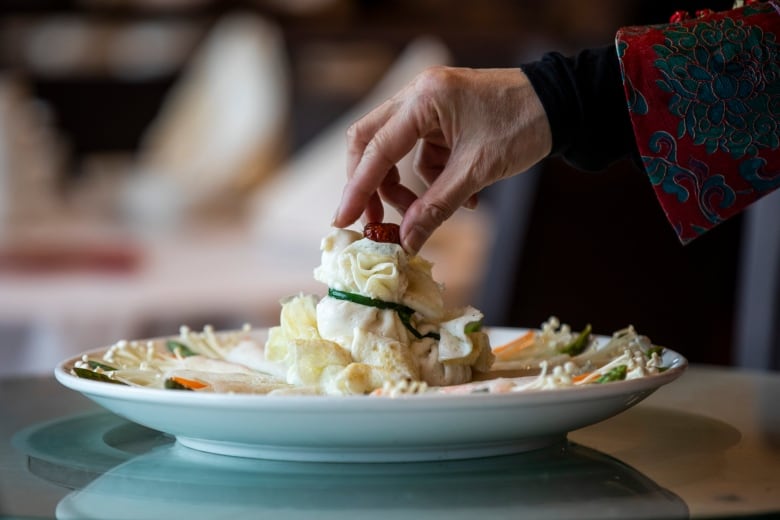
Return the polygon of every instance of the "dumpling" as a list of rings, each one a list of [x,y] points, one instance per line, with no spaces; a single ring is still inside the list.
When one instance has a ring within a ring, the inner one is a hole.
[[[324,375],[326,380],[345,368],[353,361],[349,352],[335,343],[321,339],[294,339],[289,343],[288,356],[285,361],[288,365],[287,378],[287,383],[305,386],[322,386]]]
[[[406,273],[407,287],[401,301],[405,305],[413,309],[421,315],[424,320],[435,322],[441,321],[444,313],[443,287],[433,280],[432,273],[433,264],[416,254],[408,260]]]
[[[314,270],[314,278],[331,288],[391,302],[399,302],[406,289],[407,283],[405,274],[406,266],[406,256],[401,247],[395,244],[379,243],[363,238],[356,240],[354,232],[339,230],[325,238],[322,243],[323,253],[321,265]]]
[[[300,294],[280,302],[282,306],[279,326],[269,329],[269,335],[265,347],[265,358],[269,361],[282,361],[286,359],[289,353],[289,347],[293,339],[320,339],[318,328],[316,307],[318,302],[317,296]]]
[[[266,347],[266,358],[282,363],[286,368],[286,381],[291,384],[316,387],[322,392],[336,394],[368,393],[383,386],[386,382],[421,381],[433,387],[471,382],[473,370],[487,371],[493,359],[487,335],[480,330],[483,314],[473,307],[454,310],[444,309],[443,287],[433,279],[431,263],[419,256],[409,256],[398,243],[371,240],[354,231],[336,229],[323,239],[321,263],[314,271],[314,277],[328,287],[328,295],[322,298],[300,295],[283,302],[280,326],[271,329]]]
[[[354,337],[351,352],[354,360],[370,366],[384,373],[386,381],[412,380],[416,381],[420,379],[419,368],[412,351],[408,345],[394,339],[357,329]]]
[[[324,338],[335,342],[348,349],[353,345],[353,339],[358,332],[370,332],[376,335],[405,343],[409,342],[409,332],[403,324],[395,311],[364,305],[329,297],[323,297],[317,305],[316,310],[316,317],[320,336]]]
[[[483,314],[473,307],[467,307],[461,315],[442,323],[439,329],[440,336],[438,358],[443,363],[472,364],[479,354],[479,346],[474,344],[469,334],[471,325],[481,323]]]

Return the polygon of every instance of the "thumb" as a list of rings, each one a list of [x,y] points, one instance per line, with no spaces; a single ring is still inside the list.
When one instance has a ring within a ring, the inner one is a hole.
[[[400,230],[403,248],[409,253],[416,254],[437,228],[474,194],[465,186],[457,182],[448,187],[444,180],[448,178],[446,171],[418,198],[412,203],[404,214]]]

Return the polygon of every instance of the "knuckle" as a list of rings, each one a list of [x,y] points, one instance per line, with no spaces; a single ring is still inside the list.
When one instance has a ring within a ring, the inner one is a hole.
[[[346,135],[347,145],[351,148],[362,148],[367,144],[370,139],[366,137],[361,121],[355,121],[346,129]]]
[[[416,85],[418,93],[423,94],[431,94],[445,90],[452,85],[454,78],[453,68],[445,66],[438,65],[429,67],[419,74],[417,78]]]
[[[423,201],[422,213],[424,217],[423,221],[430,223],[429,232],[440,225],[453,214],[454,210],[449,204],[443,201],[436,200],[432,201]]]
[[[383,132],[379,132],[369,141],[364,150],[364,156],[368,157],[376,164],[388,169],[394,165],[394,161],[389,156],[386,152],[387,148],[387,138]]]

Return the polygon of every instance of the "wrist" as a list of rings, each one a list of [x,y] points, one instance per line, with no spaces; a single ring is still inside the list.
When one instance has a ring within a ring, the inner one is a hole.
[[[525,72],[521,68],[520,72],[524,79],[523,91],[520,97],[522,101],[521,103],[520,112],[525,119],[524,123],[528,129],[524,137],[531,141],[528,144],[530,149],[535,150],[538,154],[534,162],[542,160],[552,153],[554,145],[554,138],[550,120],[542,100]]]
[[[576,126],[574,121],[581,112],[575,79],[565,57],[557,53],[548,53],[541,60],[522,65],[521,69],[526,76],[539,104],[545,113],[550,134],[551,144],[548,154],[558,154],[564,152],[570,145],[573,140]]]

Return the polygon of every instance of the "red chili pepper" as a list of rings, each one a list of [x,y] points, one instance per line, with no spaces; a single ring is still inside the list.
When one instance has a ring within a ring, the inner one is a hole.
[[[671,15],[670,19],[670,23],[680,23],[685,21],[691,18],[689,12],[684,10],[678,10]]]
[[[363,233],[364,237],[376,242],[393,243],[400,245],[400,228],[397,224],[391,223],[370,223],[365,225]]]
[[[703,18],[711,15],[715,12],[711,9],[702,9],[696,11],[695,14],[697,18]]]

